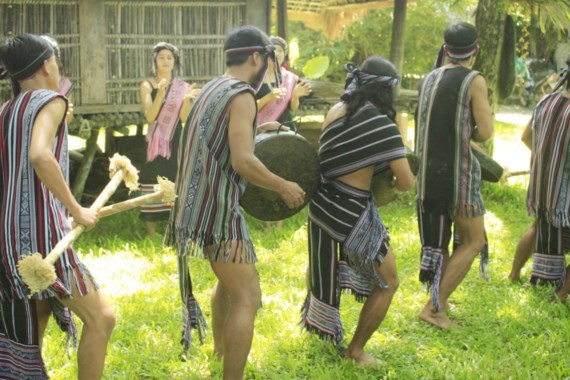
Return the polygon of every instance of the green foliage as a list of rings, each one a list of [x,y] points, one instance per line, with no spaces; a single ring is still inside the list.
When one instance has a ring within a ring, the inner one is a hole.
[[[263,306],[256,319],[254,340],[246,371],[246,379],[529,379],[566,378],[570,372],[567,354],[570,347],[569,311],[566,306],[549,301],[552,289],[509,283],[506,278],[518,240],[531,223],[524,206],[528,177],[516,177],[506,185],[486,184],[482,192],[488,212],[485,217],[491,251],[487,282],[477,272],[478,258],[464,281],[452,295],[450,316],[460,327],[450,331],[437,330],[418,320],[417,313],[429,297],[418,280],[419,242],[415,212],[415,194],[411,191],[380,210],[383,220],[390,227],[391,245],[397,260],[400,286],[386,318],[367,346],[369,352],[381,358],[384,364],[375,368],[362,369],[340,357],[334,346],[307,334],[298,327],[300,312],[306,293],[305,276],[308,258],[307,249],[306,210],[286,221],[282,229],[265,232],[261,222],[247,218],[259,260],[257,265],[263,294]],[[221,379],[219,364],[210,363],[212,352],[212,335],[210,331],[203,346],[197,345],[197,335],[193,334],[194,345],[186,362],[179,361],[182,321],[181,304],[178,286],[177,257],[175,251],[161,246],[162,236],[145,237],[143,224],[134,211],[102,219],[95,229],[81,236],[75,245],[82,258],[99,282],[117,316],[117,325],[112,336],[106,359],[105,379]],[[52,380],[77,379],[76,354],[72,351],[69,359],[63,348],[65,337],[51,320],[44,343],[44,356]],[[207,260],[192,258],[190,264],[195,294],[208,320],[210,316],[209,295],[215,279]],[[495,131],[497,151],[506,151],[518,162],[528,153],[519,141],[523,126],[498,123]],[[353,334],[362,305],[346,294],[342,296],[341,315],[348,340]],[[523,269],[523,278],[529,278],[531,263]]]
[[[321,33],[308,28],[301,22],[290,22],[290,33],[293,39],[298,40],[300,57],[295,63],[294,69],[298,71],[312,58],[322,55],[330,57],[330,65],[323,79],[335,82],[343,82],[345,75],[343,65],[347,62],[352,62],[359,66],[370,55],[379,55],[389,58],[390,52],[393,12],[392,8],[378,10],[370,10],[365,17],[347,26],[344,35],[340,40],[330,41]],[[452,19],[468,17],[467,13],[472,7],[475,2],[470,0],[450,0],[444,1],[427,0],[408,4],[404,61],[404,87],[414,88],[418,85],[411,77],[423,74],[432,70],[434,61],[443,39],[443,31]]]
[[[330,64],[330,60],[328,56],[321,55],[310,59],[307,63],[303,66],[302,71],[305,77],[309,79],[317,79],[323,76],[327,71]]]

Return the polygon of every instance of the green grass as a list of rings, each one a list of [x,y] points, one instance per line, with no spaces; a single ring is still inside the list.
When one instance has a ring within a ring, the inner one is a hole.
[[[551,289],[533,288],[526,284],[511,284],[506,280],[517,241],[531,222],[524,208],[527,177],[522,176],[503,184],[485,184],[483,191],[488,211],[486,219],[491,251],[487,282],[477,272],[478,259],[462,284],[449,301],[454,305],[449,316],[461,326],[451,331],[437,330],[419,321],[416,315],[427,298],[425,290],[417,279],[420,249],[414,207],[414,193],[406,194],[379,211],[390,229],[392,247],[397,260],[401,286],[384,322],[368,344],[369,351],[383,360],[386,365],[373,369],[361,369],[349,361],[341,360],[333,346],[303,332],[298,326],[300,311],[305,295],[305,273],[307,262],[305,211],[286,221],[283,229],[266,234],[260,221],[249,219],[251,231],[257,250],[264,306],[257,316],[254,340],[246,371],[246,379],[257,379],[555,379],[570,377],[569,347],[570,343],[569,313],[567,307],[550,301]],[[178,288],[175,252],[161,246],[161,237],[147,238],[135,211],[102,220],[96,229],[82,236],[75,246],[100,283],[117,315],[117,324],[107,353],[105,379],[186,379],[219,378],[219,366],[210,363],[212,340],[210,331],[203,346],[193,345],[187,362],[180,361],[181,305]],[[75,352],[68,359],[64,350],[64,337],[52,321],[45,342],[44,355],[52,379],[76,379]],[[209,321],[210,315],[209,296],[214,277],[206,261],[192,258],[191,267],[196,295]],[[341,314],[348,339],[353,335],[361,305],[349,296],[343,296]],[[497,151],[515,135],[520,136],[523,127],[500,125],[497,129]],[[515,154],[525,154],[525,148],[520,143]],[[523,271],[524,277],[529,278],[530,264]]]

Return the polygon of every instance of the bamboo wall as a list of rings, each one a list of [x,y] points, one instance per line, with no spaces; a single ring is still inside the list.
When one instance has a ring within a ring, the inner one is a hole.
[[[105,1],[107,65],[108,69],[107,102],[111,104],[131,104],[139,102],[139,86],[142,79],[150,76],[150,53],[152,46],[161,41],[170,42],[181,49],[181,69],[180,76],[190,82],[204,83],[225,71],[223,45],[225,36],[230,29],[243,24],[246,1],[145,1],[133,2],[117,1]]]
[[[59,42],[66,74],[74,82],[74,95],[76,102],[80,103],[80,88],[81,84],[79,80],[80,67],[79,50],[80,38],[79,34],[78,15],[79,9],[77,0],[60,0],[10,1],[0,0],[0,36],[17,35],[25,32],[36,34],[48,34],[54,36]],[[11,89],[8,81],[0,81],[0,100],[4,101],[10,97]]]
[[[181,77],[190,82],[196,82],[201,85],[224,71],[223,43],[226,33],[233,28],[246,22],[246,0],[172,1],[140,0],[136,1],[86,0],[0,0],[0,36],[16,35],[21,33],[50,34],[60,42],[65,73],[74,82],[73,101],[76,107],[94,102],[82,98],[82,82],[105,81],[106,105],[139,105],[139,88],[141,81],[150,76],[150,50],[157,42],[164,41],[172,43],[181,49]],[[106,57],[102,78],[92,78],[89,73],[81,72],[81,43],[97,44],[87,36],[82,36],[80,21],[84,15],[80,8],[86,1],[104,3],[104,20],[87,20],[104,29],[100,34],[103,38],[104,50],[100,46],[91,46],[95,50],[99,49]],[[0,100],[5,101],[10,95],[10,86],[6,80],[0,83]]]

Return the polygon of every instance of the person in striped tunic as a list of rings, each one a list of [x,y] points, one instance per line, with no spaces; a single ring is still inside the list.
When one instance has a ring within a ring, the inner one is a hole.
[[[367,59],[360,70],[350,64],[345,67],[348,72],[344,93],[339,103],[332,107],[326,116],[320,138],[319,158],[321,170],[321,178],[318,188],[309,205],[308,235],[309,257],[309,290],[302,312],[302,325],[309,331],[340,345],[344,337],[339,311],[341,290],[350,290],[360,302],[365,300],[354,336],[345,351],[344,356],[363,366],[379,363],[377,359],[364,351],[364,347],[371,336],[378,328],[387,312],[399,283],[394,255],[389,245],[389,234],[381,219],[370,189],[373,175],[388,170],[392,170],[397,188],[403,190],[411,188],[414,178],[406,157],[406,151],[399,130],[394,121],[396,113],[393,107],[394,88],[399,82],[397,71],[389,61],[381,57],[374,56]]]
[[[557,284],[556,294],[562,302],[566,302],[570,286],[570,266],[566,266],[565,254],[570,248],[568,238],[570,231],[570,75],[570,56],[567,62],[568,67],[564,70],[558,83],[553,92],[542,99],[535,108],[532,118],[523,135],[523,140],[527,140],[532,147],[530,180],[527,195],[527,208],[529,215],[535,217],[535,236],[533,267],[530,281],[534,284]],[[557,90],[564,86],[562,91]]]
[[[41,379],[47,377],[41,354],[41,343],[49,317],[52,312],[61,328],[75,337],[74,325],[69,310],[77,314],[84,324],[78,352],[78,378],[101,378],[103,370],[107,344],[115,322],[115,316],[103,298],[92,276],[70,246],[55,263],[56,282],[44,291],[28,299],[29,292],[17,269],[17,264],[24,256],[38,252],[45,257],[70,229],[69,213],[76,222],[92,229],[98,220],[98,214],[90,209],[81,207],[74,198],[67,184],[68,167],[67,126],[66,121],[67,99],[58,93],[59,77],[58,67],[51,44],[40,36],[24,34],[7,40],[0,48],[0,60],[12,82],[14,98],[0,106],[0,253],[3,261],[0,267],[0,379]]]
[[[470,69],[478,50],[477,29],[466,22],[449,26],[444,35],[445,40],[435,69],[420,82],[418,106],[416,117],[416,148],[419,164],[417,180],[417,216],[422,247],[421,258],[420,279],[431,291],[431,296],[419,314],[421,319],[435,326],[446,329],[452,324],[446,313],[448,306],[448,298],[461,282],[469,270],[476,256],[486,245],[484,222],[485,207],[480,193],[481,172],[479,163],[472,152],[471,140],[482,142],[492,137],[493,128],[491,110],[488,102],[486,81],[478,72]],[[454,249],[450,257],[448,249],[452,234],[452,226],[460,244],[454,244]],[[449,62],[442,66],[444,53],[449,57]]]
[[[203,325],[203,317],[192,294],[187,254],[194,254],[207,258],[218,280],[212,293],[212,320],[215,356],[223,363],[224,379],[242,379],[252,340],[255,314],[261,305],[259,279],[255,268],[256,256],[243,212],[239,206],[239,200],[248,182],[278,192],[289,207],[297,207],[304,202],[305,192],[295,183],[287,181],[270,172],[256,157],[253,152],[257,112],[255,93],[263,82],[269,59],[275,60],[274,50],[267,36],[259,28],[244,26],[229,32],[224,45],[227,69],[226,74],[206,83],[192,107],[183,132],[178,155],[179,165],[175,184],[178,197],[172,211],[164,243],[174,246],[178,250],[180,286],[184,311],[184,330],[182,343],[187,352],[192,327]],[[279,123],[273,122],[262,127],[278,129]]]

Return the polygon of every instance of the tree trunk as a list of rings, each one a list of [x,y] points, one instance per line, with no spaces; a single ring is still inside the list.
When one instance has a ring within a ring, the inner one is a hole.
[[[390,59],[395,66],[399,74],[403,77],[404,44],[405,38],[406,11],[407,5],[407,0],[395,0],[394,5],[394,15],[392,27],[392,35]]]
[[[499,65],[503,40],[504,21],[506,15],[505,4],[505,0],[479,0],[476,12],[476,27],[478,31],[480,50],[475,62],[474,69],[482,73],[486,80],[488,88],[489,101],[494,116],[498,103],[498,81]],[[493,150],[493,138],[481,145],[487,153],[492,154]]]

